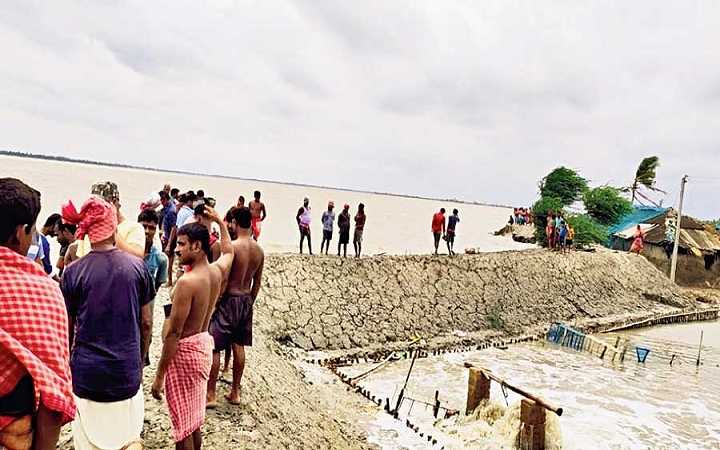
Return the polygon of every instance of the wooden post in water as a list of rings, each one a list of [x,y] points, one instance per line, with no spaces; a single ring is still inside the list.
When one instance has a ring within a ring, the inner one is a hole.
[[[470,366],[469,370],[468,389],[466,409],[466,415],[471,414],[477,407],[482,400],[490,398],[490,387],[491,379],[487,378],[481,369]]]
[[[702,346],[703,336],[703,330],[701,330],[700,342],[698,351],[698,355],[696,363],[697,366],[701,365],[700,364],[700,358]]]
[[[545,450],[545,426],[546,420],[545,409],[531,400],[527,399],[521,399],[521,423],[519,448],[530,450]]]

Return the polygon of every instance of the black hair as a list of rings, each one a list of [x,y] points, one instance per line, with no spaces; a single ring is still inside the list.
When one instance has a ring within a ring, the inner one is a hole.
[[[245,207],[241,208],[235,208],[232,212],[235,223],[241,228],[245,229],[249,229],[251,225],[251,214],[249,208]]]
[[[245,201],[245,197],[242,195],[240,195],[238,199],[238,201],[240,201],[244,203]]]
[[[201,204],[194,207],[194,214],[200,216],[201,216],[205,215],[205,204]]]
[[[445,213],[447,211],[443,208],[441,208],[440,211],[441,213]]]
[[[73,224],[65,223],[61,221],[61,222],[58,223],[58,232],[61,232],[66,231],[74,235],[76,233],[77,227],[77,226]]]
[[[459,213],[458,209],[453,209],[453,214],[457,215]]]
[[[197,199],[197,198],[196,194],[192,191],[189,191],[185,194],[186,196],[187,201],[192,202],[196,201]]]
[[[257,190],[255,191],[254,192],[254,198],[260,198],[261,194],[261,192]]]
[[[201,189],[197,191],[197,197],[204,198],[205,196],[204,190]]]
[[[224,221],[227,223],[231,223],[233,219],[234,211],[236,209],[235,207],[231,207],[227,212],[224,218]]]
[[[358,206],[359,211],[364,212],[364,204],[362,203],[361,202]]]
[[[43,228],[55,226],[56,224],[62,220],[62,219],[61,215],[57,213],[54,213],[49,216],[48,217],[45,222]]]
[[[140,222],[152,222],[158,225],[159,221],[159,217],[156,211],[148,208],[143,210],[139,215],[137,221]]]
[[[170,191],[170,195],[173,197],[177,197],[179,193],[179,189],[177,188],[172,188]]]
[[[167,201],[170,199],[170,195],[167,192],[163,190],[164,191],[159,191],[158,194],[161,200]]]
[[[36,221],[41,208],[40,201],[40,193],[16,178],[0,178],[0,244],[4,244],[8,243],[15,232],[18,225],[26,225],[25,231],[28,235]]]
[[[182,235],[187,237],[190,243],[196,242],[200,242],[203,250],[208,258],[212,257],[211,247],[209,243],[210,235],[208,228],[197,222],[186,224],[179,228],[177,232],[178,236]]]

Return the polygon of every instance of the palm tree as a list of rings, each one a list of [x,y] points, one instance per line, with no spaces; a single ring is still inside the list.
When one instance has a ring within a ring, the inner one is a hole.
[[[635,202],[636,196],[639,192],[639,188],[643,186],[649,190],[664,193],[666,193],[655,186],[656,170],[659,166],[659,159],[656,155],[655,156],[647,157],[642,160],[638,168],[632,185],[630,189],[632,193],[632,202]],[[645,198],[645,195],[639,194]]]

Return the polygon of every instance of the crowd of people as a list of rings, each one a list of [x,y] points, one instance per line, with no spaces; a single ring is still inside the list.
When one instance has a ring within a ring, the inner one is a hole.
[[[511,225],[515,224],[519,225],[534,224],[534,219],[532,209],[528,208],[521,207],[519,208],[513,208],[513,213],[508,220],[508,224]]]
[[[142,374],[149,361],[153,322],[153,302],[160,285],[173,283],[173,259],[179,266],[169,304],[163,305],[166,317],[162,332],[162,348],[151,393],[157,400],[165,396],[177,449],[199,449],[206,408],[216,406],[216,383],[220,369],[220,353],[233,354],[233,379],[227,401],[239,404],[245,346],[252,345],[253,305],[260,289],[265,256],[257,241],[266,212],[258,191],[248,206],[236,205],[222,218],[214,209],[215,201],[200,190],[182,193],[168,186],[142,203],[136,221],[121,204],[119,190],[114,182],[95,183],[79,210],[71,200],[61,206],[61,212],[50,216],[40,231],[35,228],[41,205],[39,192],[19,180],[3,177],[0,181],[0,302],[3,306],[0,329],[0,446],[12,449],[55,449],[62,424],[72,422],[73,445],[75,449],[139,448],[144,416]],[[54,236],[61,248],[54,275],[45,241]]]
[[[296,220],[300,234],[299,251],[303,254],[304,241],[307,240],[308,253],[312,255],[311,233],[312,213],[309,200],[306,196],[296,215]],[[351,220],[350,205],[346,203],[337,218],[337,223],[339,234],[337,250],[337,256],[347,256],[347,247],[350,237]],[[326,210],[322,213],[321,220],[323,237],[322,237],[320,253],[328,254],[330,245],[332,240],[336,215],[334,211],[334,201],[329,201]],[[357,212],[354,217],[354,224],[353,245],[356,258],[361,258],[363,235],[367,218],[364,203],[359,203]]]
[[[565,252],[573,247],[575,231],[571,224],[559,213],[555,213],[549,210],[547,218],[546,233],[547,245],[549,249],[557,251]]]

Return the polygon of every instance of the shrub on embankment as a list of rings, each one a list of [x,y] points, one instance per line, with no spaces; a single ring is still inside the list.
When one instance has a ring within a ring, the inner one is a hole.
[[[262,326],[276,338],[292,342],[305,349],[343,349],[412,339],[417,336],[428,339],[459,330],[470,332],[490,329],[500,324],[509,333],[521,333],[528,328],[554,321],[604,317],[616,314],[646,311],[662,304],[685,306],[691,303],[658,270],[643,258],[623,253],[601,251],[597,253],[575,252],[560,254],[537,250],[447,257],[417,256],[387,256],[366,258],[362,260],[291,255],[271,255],[267,257],[263,289],[256,308]]]

